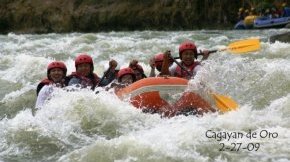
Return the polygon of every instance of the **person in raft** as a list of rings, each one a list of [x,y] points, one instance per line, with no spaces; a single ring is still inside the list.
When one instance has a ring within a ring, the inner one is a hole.
[[[162,73],[166,74],[167,73],[168,73],[172,76],[183,78],[188,80],[193,78],[197,72],[201,67],[200,62],[196,61],[197,57],[199,54],[197,53],[197,49],[194,43],[190,41],[186,41],[182,43],[181,43],[179,47],[179,56],[181,60],[180,64],[179,65],[175,63],[169,68],[168,64],[169,60],[169,58],[172,58],[170,52],[171,51],[168,51],[164,54],[162,68]],[[212,108],[210,104],[209,104],[205,101],[197,94],[189,92],[185,92],[181,97],[179,102],[175,103],[175,107],[174,105],[169,111],[167,108],[161,109],[160,108],[159,113],[163,114],[163,116],[167,117],[171,117],[176,115],[180,115],[182,114],[187,115],[191,114],[192,115],[201,115],[208,112],[215,112],[215,109]],[[192,106],[194,107],[184,108],[183,103],[184,100],[181,98],[192,98],[194,102]],[[207,59],[209,55],[209,51],[206,50],[200,53],[204,56],[203,57],[202,60],[203,60]],[[179,66],[180,65],[186,69],[188,71],[182,70],[184,69]]]
[[[68,86],[74,85],[78,85],[82,88],[92,87],[90,88],[93,90],[98,86],[105,86],[109,84],[113,79],[114,81],[115,73],[115,69],[117,65],[117,63],[115,60],[111,60],[109,63],[110,68],[111,70],[107,73],[114,73],[112,74],[107,74],[107,76],[111,76],[114,78],[102,77],[105,79],[100,80],[99,76],[97,74],[93,73],[94,69],[93,61],[92,57],[86,54],[81,54],[75,58],[75,64],[76,72],[74,72],[70,75],[68,77]]]
[[[194,77],[196,73],[201,67],[200,62],[196,61],[198,55],[196,46],[193,42],[189,41],[184,41],[186,42],[181,43],[179,47],[179,56],[181,61],[180,64],[188,70],[186,71],[181,68],[181,67],[176,64],[173,64],[169,69],[171,76],[173,76],[188,79],[188,80]],[[203,55],[202,61],[203,60],[207,59],[209,55],[209,51],[205,50],[200,53]]]
[[[118,73],[118,83],[122,84],[126,86],[127,86],[135,82],[136,80],[136,75],[133,69],[129,68],[125,68],[121,69]]]
[[[147,77],[144,72],[143,67],[140,65],[139,65],[137,60],[132,60],[129,65],[129,69],[130,67],[134,72],[136,77],[136,81],[137,81],[139,80]]]
[[[135,82],[136,80],[136,76],[133,69],[132,69],[128,67],[127,68],[123,68],[119,71],[117,75],[117,79],[112,82],[111,85],[110,85],[105,89],[108,90],[112,88],[114,88],[116,92],[117,91],[121,88],[123,88]]]
[[[116,61],[112,59],[113,60],[109,61],[109,66],[108,70],[104,72],[102,79],[101,78],[99,86],[103,86],[102,87],[109,85],[112,82],[117,79],[118,73],[120,69],[120,67],[117,62],[118,61]]]
[[[161,76],[166,75],[162,70],[164,59],[164,57],[168,51],[164,52],[166,53],[161,53],[157,54],[151,59],[150,59],[149,63],[151,68],[150,75],[148,76],[153,77],[155,77],[156,75],[155,70],[156,68],[159,73],[157,76],[158,77]],[[169,66],[170,67],[173,63],[174,62],[172,58],[169,58],[169,61],[167,66]],[[168,73],[167,75],[169,75]]]
[[[47,78],[44,79],[38,84],[36,92],[37,93],[36,108],[41,108],[43,105],[46,99],[49,97],[53,90],[53,87],[59,87],[61,88],[66,86],[65,82],[66,72],[67,74],[67,69],[66,65],[62,62],[58,61],[52,61],[47,67]]]
[[[54,84],[59,87],[64,87],[65,85],[65,79],[67,71],[67,67],[66,66],[63,62],[59,61],[54,61],[49,64],[48,63],[47,70],[47,77],[40,82],[37,87],[36,91],[37,97],[42,88],[46,85]]]

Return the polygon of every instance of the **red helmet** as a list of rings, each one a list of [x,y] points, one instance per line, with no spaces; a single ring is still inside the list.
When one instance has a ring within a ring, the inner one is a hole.
[[[133,70],[131,68],[127,67],[128,68],[124,68],[119,71],[117,76],[119,81],[120,81],[123,76],[129,74],[133,76],[133,80],[135,81],[136,79],[135,74]]]
[[[162,62],[163,60],[164,54],[162,53],[158,53],[160,54],[156,54],[154,57],[154,61],[157,62]]]
[[[196,45],[192,42],[190,41],[187,41],[183,42],[181,45],[180,43],[179,50],[179,56],[181,59],[181,55],[183,51],[188,50],[193,50],[196,56],[197,52],[197,50]]]
[[[80,55],[76,57],[75,62],[75,67],[77,68],[78,65],[85,63],[89,63],[91,65],[92,69],[93,72],[94,65],[93,67],[93,62],[92,57],[86,54],[80,54]]]
[[[59,61],[53,61],[55,62],[51,62],[47,67],[47,77],[49,74],[50,70],[52,70],[54,68],[58,68],[62,69],[65,75],[66,75],[67,71],[67,67],[66,66],[63,62]]]

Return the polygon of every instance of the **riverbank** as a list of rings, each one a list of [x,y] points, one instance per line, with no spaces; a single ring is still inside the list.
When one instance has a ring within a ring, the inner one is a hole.
[[[150,0],[142,3],[136,0],[120,0],[117,2],[113,1],[93,0],[31,0],[32,1],[17,0],[11,1],[5,0],[0,1],[0,33],[7,33],[11,32],[18,33],[49,33],[53,32],[57,33],[80,32],[118,31],[149,30],[183,30],[206,29],[231,29],[236,20],[236,12],[241,4],[237,3],[228,5],[231,1],[227,0],[221,2],[193,1],[180,1],[168,0],[156,1]]]

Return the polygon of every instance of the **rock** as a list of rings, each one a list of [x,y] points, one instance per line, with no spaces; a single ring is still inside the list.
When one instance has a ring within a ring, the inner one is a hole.
[[[285,28],[290,28],[290,23],[286,25]]]
[[[218,28],[218,26],[223,29],[232,25],[231,23],[236,21],[236,15],[231,13],[236,11],[241,6],[241,2],[234,3],[230,0],[216,1],[195,1],[163,0],[159,1],[149,0],[144,1],[136,0],[121,0],[117,1],[113,0],[29,0],[0,0],[0,33],[7,33],[11,32],[20,33],[46,33],[55,32],[59,33],[68,32],[96,32],[100,31],[125,30],[188,30],[210,28]],[[226,4],[229,7],[223,8]]]
[[[273,43],[276,41],[285,42],[286,43],[290,43],[290,32],[286,32],[286,33],[274,35],[270,37],[270,42]]]

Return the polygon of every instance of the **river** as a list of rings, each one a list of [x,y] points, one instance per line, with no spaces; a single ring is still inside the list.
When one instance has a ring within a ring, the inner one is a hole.
[[[153,161],[166,162],[189,161],[290,161],[290,44],[277,42],[272,44],[268,43],[268,36],[288,30],[259,30],[243,31],[221,30],[175,31],[169,32],[149,31],[95,33],[42,34],[38,35],[25,34],[21,35],[14,34],[0,35],[0,160],[5,162],[20,161],[89,161],[127,161]],[[94,58],[95,71],[98,75],[102,76],[104,70],[108,68],[108,60],[113,59],[117,60],[122,67],[126,67],[131,59],[138,59],[148,75],[150,71],[148,61],[153,55],[170,49],[174,56],[178,56],[178,45],[185,40],[194,40],[199,49],[220,49],[235,41],[255,37],[262,39],[260,51],[244,54],[232,54],[227,51],[212,54],[209,59],[203,62],[203,81],[217,93],[228,95],[239,103],[239,110],[223,114],[217,113],[207,114],[202,117],[186,116],[179,116],[171,118],[162,118],[158,115],[145,114],[128,103],[119,100],[114,94],[104,91],[96,94],[88,90],[82,90],[78,92],[57,91],[41,110],[32,113],[36,98],[35,89],[40,80],[46,76],[46,65],[54,59],[64,61],[68,68],[68,74],[74,71],[74,59],[79,53],[86,52]]]

